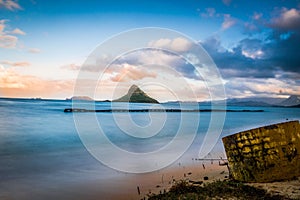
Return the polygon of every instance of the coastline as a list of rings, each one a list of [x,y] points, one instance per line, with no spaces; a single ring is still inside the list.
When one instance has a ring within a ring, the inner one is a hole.
[[[131,200],[148,199],[152,195],[170,191],[168,190],[177,183],[183,180],[199,186],[217,181],[223,181],[228,180],[229,173],[226,166],[220,166],[218,161],[213,161],[213,162],[205,160],[206,161],[198,161],[188,165],[180,164],[173,165],[169,167],[155,172],[143,174],[129,174],[117,180],[109,180],[107,184],[111,185],[115,188],[115,192],[109,193],[95,193],[91,199],[112,199],[110,200],[118,199]],[[256,188],[265,190],[269,195],[280,195],[285,197],[288,199],[300,199],[300,177],[293,180],[268,183],[245,183],[245,184]],[[204,180],[204,176],[208,178],[208,180]],[[93,187],[97,187],[95,184]]]
[[[199,182],[197,181],[203,181],[203,184],[195,184],[197,185],[201,185],[220,180],[221,181],[228,180],[228,176],[229,174],[226,166],[219,166],[218,160],[212,163],[209,161],[198,161],[191,164],[185,165],[184,163],[179,165],[178,163],[159,171],[143,174],[131,174],[121,173],[121,176],[103,180],[95,179],[94,181],[82,182],[79,184],[67,185],[56,188],[49,188],[46,193],[42,192],[31,194],[27,193],[22,195],[22,199],[64,199],[81,200],[79,199],[93,200],[108,199],[113,200],[117,199],[132,200],[148,199],[149,195],[158,194],[161,192],[168,191],[176,182],[180,182],[182,180]],[[300,176],[296,179],[282,182],[264,183],[256,183],[246,184],[257,188],[266,190],[269,194],[276,195],[281,195],[287,197],[287,199],[300,199]],[[8,193],[0,195],[0,199],[13,199],[13,195],[11,197]],[[137,186],[138,188],[139,186],[140,194],[138,194]],[[204,180],[204,177],[208,177],[208,180]],[[204,170],[203,163],[205,167]]]
[[[205,160],[206,161],[197,161],[192,164],[185,165],[184,163],[180,164],[178,163],[164,169],[154,172],[142,174],[129,174],[117,180],[109,180],[113,182],[108,184],[112,185],[118,190],[114,193],[110,193],[105,194],[101,193],[97,194],[98,198],[92,198],[95,199],[100,199],[104,198],[109,199],[121,199],[128,200],[143,199],[147,199],[149,195],[158,194],[168,191],[175,183],[182,180],[198,182],[203,181],[203,183],[209,183],[218,180],[223,180],[227,179],[229,175],[228,170],[226,166],[219,166],[219,162],[215,160],[213,162]],[[204,177],[208,177],[208,180],[204,180]],[[94,183],[92,187],[96,187]],[[138,187],[140,192],[138,194]]]
[[[186,181],[195,185],[201,186],[205,184],[210,183],[217,181],[224,181],[229,180],[229,173],[226,165],[220,166],[217,160],[212,163],[209,161],[200,161],[191,165],[179,165],[170,167],[156,172],[144,174],[137,175],[133,175],[125,178],[127,181],[127,185],[128,189],[122,193],[108,197],[111,199],[123,199],[127,200],[142,199],[148,199],[151,195],[164,193],[169,191],[169,189],[177,183],[181,181]],[[300,177],[296,177],[292,180],[271,182],[272,183],[243,183],[246,185],[265,190],[267,194],[273,196],[279,195],[287,199],[300,199]],[[137,187],[139,187],[140,195],[138,192]],[[209,178],[206,181],[205,177]]]
[[[143,189],[140,196],[146,196],[154,193],[155,194],[163,193],[164,191],[168,191],[173,185],[182,180],[198,183],[202,182],[202,184],[212,182],[218,180],[224,180],[228,178],[229,174],[228,170],[226,166],[220,166],[218,161],[214,160],[214,161],[201,160],[193,162],[195,164],[185,165],[182,164],[162,170],[153,174],[146,175],[145,180],[140,180],[140,184]]]
[[[149,195],[158,194],[161,192],[167,191],[177,182],[182,180],[199,181],[203,181],[203,183],[209,183],[218,180],[225,180],[229,174],[226,166],[219,166],[218,161],[213,161],[212,165],[210,161],[197,161],[191,164],[177,163],[161,170],[149,173],[139,174],[134,174],[119,172],[120,176],[101,180],[97,179],[70,184],[59,187],[55,189],[52,188],[40,193],[35,193],[35,196],[29,194],[22,199],[34,199],[32,198],[41,199],[66,199],[79,200],[83,199],[88,200],[99,200],[103,199],[116,200],[122,199],[123,200],[133,200],[148,199]],[[8,199],[13,196],[4,196]],[[204,180],[204,177],[208,177],[208,180]],[[139,195],[137,187],[139,187],[140,193]],[[204,164],[205,170],[203,167]]]

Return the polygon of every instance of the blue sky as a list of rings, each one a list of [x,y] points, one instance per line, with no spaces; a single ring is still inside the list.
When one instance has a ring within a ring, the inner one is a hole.
[[[63,98],[72,96],[73,87],[80,66],[97,45],[114,35],[130,29],[148,27],[159,27],[171,29],[181,32],[199,42],[211,56],[217,65],[224,80],[226,91],[228,97],[264,96],[281,97],[300,93],[300,49],[299,45],[300,41],[300,1],[295,0],[243,1],[228,0],[202,1],[160,1],[156,0],[152,1],[98,1],[94,0],[78,1],[64,0],[60,1],[40,0],[0,0],[0,96],[25,97]],[[153,93],[154,97],[160,95]],[[135,65],[129,69],[135,69]],[[129,80],[129,85],[133,82]],[[106,98],[102,96],[98,98]]]

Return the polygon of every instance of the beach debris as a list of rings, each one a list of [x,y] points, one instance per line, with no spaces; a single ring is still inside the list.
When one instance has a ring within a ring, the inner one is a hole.
[[[138,195],[140,195],[140,189],[138,185],[137,188]]]
[[[206,180],[210,179],[206,176],[202,179]]]
[[[192,173],[193,172],[188,172],[188,175],[191,175]]]
[[[189,183],[196,185],[200,185],[203,184],[203,181],[197,181],[189,180]]]
[[[219,161],[219,166],[227,166],[228,164],[228,162],[223,162]]]
[[[205,169],[205,165],[203,164],[202,163],[203,169]]]
[[[241,132],[222,138],[228,160],[229,172],[229,176],[236,180],[246,182],[271,182],[281,180],[289,180],[300,175],[300,126],[299,121],[288,121],[290,122],[285,122],[262,127]]]

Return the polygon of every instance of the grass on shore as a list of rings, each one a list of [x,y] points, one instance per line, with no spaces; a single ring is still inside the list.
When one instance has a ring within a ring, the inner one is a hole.
[[[193,200],[206,199],[233,199],[250,200],[248,199],[257,200],[285,200],[290,199],[279,195],[274,195],[268,194],[265,190],[257,188],[238,182],[231,180],[225,180],[223,181],[217,181],[210,183],[205,184],[202,186],[189,184],[189,183],[185,181],[181,181],[177,183],[172,187],[170,188],[169,192],[162,194],[158,194],[149,196],[149,200],[170,200],[176,199],[180,200],[185,199]]]

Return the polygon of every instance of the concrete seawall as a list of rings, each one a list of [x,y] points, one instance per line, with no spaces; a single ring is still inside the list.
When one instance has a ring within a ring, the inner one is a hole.
[[[299,121],[291,121],[289,122],[281,123],[245,131],[222,138],[224,144],[229,164],[231,174],[234,179],[245,182],[270,182],[278,180],[286,180],[291,179],[294,177],[300,176],[300,126]]]
[[[264,110],[248,110],[242,109],[244,110],[229,110],[211,109],[196,109],[192,110],[184,109],[109,109],[93,110],[77,108],[67,108],[63,111],[67,113],[76,112],[98,112],[102,113],[113,112],[264,112]]]

